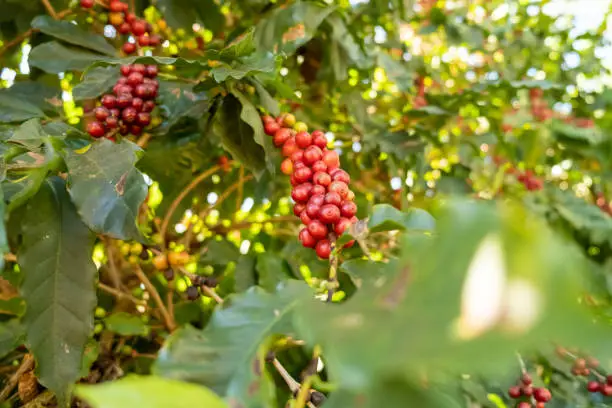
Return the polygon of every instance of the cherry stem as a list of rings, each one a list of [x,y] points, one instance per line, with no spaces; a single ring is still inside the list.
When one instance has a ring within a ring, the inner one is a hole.
[[[331,250],[330,259],[330,266],[328,282],[329,287],[328,289],[327,302],[332,302],[333,295],[337,284],[338,257],[336,251],[336,239],[334,235],[330,239]]]

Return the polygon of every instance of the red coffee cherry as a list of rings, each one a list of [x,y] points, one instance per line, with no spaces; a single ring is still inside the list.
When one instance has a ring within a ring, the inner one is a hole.
[[[312,195],[325,195],[326,193],[326,189],[324,186],[318,185],[314,185],[311,192]]]
[[[138,125],[132,124],[129,129],[129,132],[134,135],[137,136],[141,134],[143,130],[142,126]]]
[[[80,1],[80,5],[82,8],[86,8],[88,9],[93,7],[95,2],[93,1],[95,0],[82,0]]]
[[[326,149],[328,141],[323,132],[319,130],[318,130],[311,132],[311,135],[313,139],[312,143],[322,149]]]
[[[137,110],[138,111],[142,111],[144,106],[144,101],[140,98],[137,97],[132,99],[131,106]]]
[[[99,138],[103,136],[106,132],[104,126],[101,122],[97,121],[93,121],[88,123],[87,127],[87,131],[91,136],[95,138]]]
[[[140,36],[146,33],[146,22],[141,20],[136,20],[138,21],[134,21],[131,25],[132,29],[132,33],[136,36]]]
[[[118,83],[113,87],[113,92],[118,96],[122,94],[131,94],[133,90],[133,89],[130,85]]]
[[[533,395],[533,388],[530,386],[522,386],[521,389],[522,395],[527,396],[529,397]]]
[[[314,238],[319,240],[324,238],[328,235],[328,230],[326,226],[320,221],[315,219],[307,226],[309,232]]]
[[[137,72],[143,75],[145,75],[146,70],[146,66],[143,64],[138,64],[140,63],[131,65],[131,72]]]
[[[121,110],[117,108],[111,108],[113,109],[109,109],[110,115],[115,117],[118,118],[119,118],[120,114],[121,114]]]
[[[291,195],[294,201],[306,203],[308,200],[310,196],[310,190],[312,189],[312,185],[309,184],[311,183],[303,183],[305,184],[300,184],[295,187],[292,192]]]
[[[147,35],[142,35],[137,37],[137,41],[140,46],[143,47],[149,46],[149,36]]]
[[[126,123],[132,123],[136,121],[138,112],[133,108],[131,107],[126,107],[122,112],[122,120]]]
[[[290,157],[291,161],[294,162],[303,162],[303,157],[304,151],[300,149],[300,150],[295,151]]]
[[[524,402],[520,402],[517,406],[517,408],[532,408],[531,404],[528,402],[522,401]]]
[[[124,53],[129,55],[130,54],[134,53],[136,50],[136,45],[132,43],[127,42],[123,44],[122,49]]]
[[[332,204],[326,204],[321,207],[319,214],[319,218],[323,223],[327,224],[331,224],[335,223],[339,221],[341,217],[340,209],[336,206]]]
[[[113,12],[122,12],[127,11],[127,4],[123,3],[120,1],[111,1],[111,2],[109,5],[109,10]]]
[[[323,259],[328,259],[331,253],[331,246],[330,241],[326,239],[321,239],[316,245],[315,250],[318,256]]]
[[[125,22],[123,22],[118,28],[119,33],[125,35],[129,34],[131,31],[131,26],[129,23]]]
[[[305,149],[309,147],[312,143],[312,136],[307,132],[300,132],[296,134],[296,143],[301,149]]]
[[[268,115],[265,115],[261,117],[263,123],[265,124],[273,122],[276,123],[274,118],[272,116]]]
[[[296,143],[294,137],[290,137],[284,144],[282,148],[282,153],[284,157],[289,157],[294,153],[299,150],[299,148]]]
[[[149,125],[151,121],[151,117],[149,113],[143,112],[139,112],[137,115],[136,121],[139,126],[145,127]]]
[[[323,157],[323,153],[321,149],[319,147],[315,146],[309,146],[304,152],[304,161],[307,165],[311,165],[318,161]]]
[[[513,386],[508,389],[508,394],[510,398],[516,399],[522,396],[521,388],[518,386]]]
[[[329,185],[328,190],[330,192],[335,192],[339,194],[343,199],[347,197],[349,190],[348,186],[346,183],[339,181],[334,181]]]
[[[350,178],[349,174],[345,171],[341,169],[336,169],[332,171],[334,172],[330,172],[331,177],[333,181],[340,181],[345,183],[348,185],[350,182]]]
[[[120,108],[126,108],[131,106],[132,101],[133,97],[129,94],[120,94],[116,99],[116,106]]]
[[[327,165],[321,160],[320,160],[313,163],[312,168],[313,172],[326,172],[327,170]]]
[[[607,396],[612,396],[612,385],[605,383],[600,385],[600,389],[599,391],[602,395]]]
[[[323,160],[328,167],[328,171],[339,167],[340,163],[338,153],[334,151],[329,150],[324,153],[322,161]]]
[[[308,215],[307,211],[303,211],[300,215],[300,218],[303,224],[307,226],[311,223],[313,219]]]
[[[325,203],[330,204],[337,205],[335,206],[340,206],[342,202],[342,199],[339,193],[330,191],[330,192],[325,195]]]
[[[317,241],[309,232],[307,228],[303,228],[300,232],[299,235],[299,239],[304,247],[310,248],[314,248],[317,243]]]
[[[321,206],[314,203],[309,202],[306,206],[305,213],[312,219],[314,219],[319,218],[320,214]]]
[[[534,391],[533,395],[534,399],[538,402],[547,402],[551,400],[552,396],[550,391],[546,388],[535,388]]]
[[[123,65],[120,67],[120,71],[123,76],[126,77],[131,73],[131,66],[129,65]]]
[[[314,204],[320,207],[321,206],[325,204],[324,199],[324,195],[322,194],[315,194],[311,192],[311,196],[308,202],[310,204]]]
[[[341,207],[340,206],[341,213],[343,217],[350,218],[354,216],[357,212],[357,206],[354,202],[350,201],[343,201]]]
[[[312,177],[312,171],[310,168],[306,167],[303,167],[295,169],[293,174],[296,180],[300,183],[302,183],[310,181]]]
[[[154,110],[155,106],[155,102],[151,100],[147,100],[149,101],[144,101],[143,108],[142,106],[142,111],[147,112],[151,112]]]
[[[331,182],[331,178],[329,174],[325,172],[318,172],[313,175],[313,180],[314,184],[325,186],[328,186]]]
[[[340,219],[334,226],[334,232],[339,236],[343,234],[350,226],[352,223],[350,219],[346,218],[340,218]]]
[[[103,122],[104,121],[110,116],[110,114],[109,110],[105,107],[102,106],[100,107],[95,108],[94,113],[94,117],[95,115],[96,119]]]
[[[600,383],[596,381],[589,381],[587,385],[587,390],[592,393],[598,392],[600,389]]]
[[[273,141],[275,146],[278,147],[282,146],[288,140],[292,137],[292,133],[290,129],[285,128],[281,128],[274,134]]]
[[[145,76],[149,78],[153,78],[157,77],[159,70],[157,65],[147,65],[145,69]],[[151,36],[149,41],[153,46],[152,41],[154,36]]]
[[[135,87],[138,85],[143,83],[144,77],[141,73],[135,72],[131,72],[127,78],[127,82],[130,86]]]
[[[114,95],[108,94],[107,94],[103,96],[101,100],[102,105],[108,109],[110,109],[114,108],[116,103],[116,99]]]
[[[295,216],[299,216],[305,209],[306,208],[306,204],[302,203],[296,203],[293,208],[293,212]]]
[[[131,13],[126,13],[125,16],[125,21],[129,23],[134,23],[132,22],[136,21],[136,17],[135,14]]]
[[[118,127],[118,118],[115,116],[109,116],[106,120],[106,127],[110,129],[114,129]]]

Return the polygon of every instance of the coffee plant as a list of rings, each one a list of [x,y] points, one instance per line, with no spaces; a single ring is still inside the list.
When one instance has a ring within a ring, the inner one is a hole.
[[[585,29],[558,0],[360,1],[306,0],[0,0],[0,387],[0,407],[183,408],[346,407],[519,408],[612,407],[612,278],[612,151],[609,77],[606,2],[583,1],[594,14]]]

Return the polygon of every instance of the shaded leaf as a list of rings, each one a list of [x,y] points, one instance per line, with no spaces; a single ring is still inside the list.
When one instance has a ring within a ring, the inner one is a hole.
[[[435,220],[430,214],[423,210],[417,208],[411,209],[407,212],[403,212],[388,204],[379,204],[374,206],[373,210],[368,222],[368,228],[371,233],[377,232],[395,230],[411,230],[430,231],[435,228]]]
[[[167,119],[162,126],[168,129],[184,117],[200,118],[207,112],[210,106],[210,101],[206,93],[198,92],[194,92],[194,85],[177,82],[165,81],[160,82],[158,101],[160,106],[164,111]]]
[[[65,42],[112,56],[116,55],[116,49],[101,36],[82,29],[78,26],[68,21],[56,20],[47,15],[36,16],[31,24],[32,28],[40,31],[46,34],[57,38]]]
[[[123,312],[118,312],[110,315],[111,316],[106,317],[104,321],[107,329],[122,336],[146,336],[149,332],[149,328],[146,323],[144,323],[141,317]]]
[[[170,26],[176,28],[190,27],[195,23],[203,23],[205,28],[216,33],[221,31],[225,25],[225,17],[221,12],[218,5],[212,0],[200,0],[196,1],[184,0],[159,0],[157,6],[164,16]]]
[[[24,100],[6,93],[0,92],[0,122],[20,122],[28,119],[45,117],[44,112],[36,106]]]
[[[153,376],[141,376],[131,375],[119,380],[96,385],[78,385],[75,390],[76,395],[84,400],[94,408],[132,408],[136,407],[159,408],[184,408],[196,404],[208,408],[227,408],[226,404],[212,392],[202,387],[187,383],[165,379]]]
[[[263,363],[258,355],[259,346],[272,334],[290,334],[292,330],[291,321],[291,314],[310,299],[310,290],[304,282],[288,281],[284,287],[274,294],[269,294],[258,288],[253,288],[242,294],[233,296],[228,305],[215,311],[209,323],[202,332],[189,327],[183,328],[172,334],[163,348],[154,369],[156,373],[165,377],[198,383],[207,386],[237,406],[252,407],[269,406],[270,391],[261,389],[266,386],[264,377]]]
[[[18,127],[8,141],[9,142],[21,145],[32,151],[37,150],[44,142],[48,136],[41,127],[40,119],[30,119]]]
[[[23,343],[25,335],[25,328],[18,319],[11,319],[0,324],[0,357],[4,357],[10,352]]]
[[[95,142],[85,153],[78,153],[74,151],[65,151],[65,159],[68,170],[70,195],[85,223],[94,231],[120,239],[143,239],[136,222],[139,208],[146,197],[148,189],[143,176],[134,166],[138,159],[137,153],[140,149],[134,144],[126,140],[116,143],[106,139]]]
[[[258,285],[271,292],[275,291],[279,285],[287,280],[290,275],[284,260],[277,255],[269,252],[264,252],[266,253],[258,254],[256,268],[258,275]]]
[[[81,220],[66,191],[64,181],[57,176],[47,180],[33,199],[27,204],[22,226],[23,242],[18,255],[19,264],[24,274],[22,293],[28,305],[23,319],[28,346],[37,360],[38,378],[40,383],[54,391],[63,406],[66,402],[70,387],[79,377],[83,352],[93,325],[93,312],[96,302],[94,283],[97,271],[91,257],[93,248],[94,236]]]
[[[240,252],[236,246],[227,240],[213,240],[208,243],[206,253],[201,259],[202,262],[214,265],[226,265],[231,262],[236,262],[240,256]]]
[[[101,95],[113,87],[120,75],[119,68],[116,66],[110,66],[106,67],[96,67],[90,70],[85,74],[84,79],[73,88],[73,96],[75,100],[92,99]]]
[[[49,73],[58,73],[68,71],[83,71],[91,64],[104,58],[104,56],[76,47],[62,44],[55,41],[46,42],[33,48],[30,53],[28,61],[30,65]]]

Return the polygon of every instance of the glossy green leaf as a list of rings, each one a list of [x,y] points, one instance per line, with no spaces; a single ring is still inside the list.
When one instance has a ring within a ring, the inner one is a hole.
[[[134,144],[126,140],[116,143],[105,139],[93,143],[87,152],[65,151],[65,159],[68,169],[69,193],[85,223],[94,231],[121,239],[130,239],[143,240],[142,235],[137,226],[137,217],[139,208],[146,197],[148,189],[143,176],[134,166],[138,159],[137,155],[140,149]]]
[[[27,344],[37,360],[38,379],[41,383],[55,392],[63,406],[66,402],[70,388],[79,377],[83,352],[93,326],[93,312],[96,302],[94,286],[97,271],[91,257],[95,237],[81,220],[67,193],[64,181],[56,176],[47,180],[33,199],[26,206],[22,228],[23,242],[18,255],[19,264],[24,274],[22,293],[27,303],[27,307],[23,322],[26,329]]]
[[[432,231],[435,227],[435,220],[430,214],[423,210],[418,208],[412,209],[407,212],[403,212],[388,204],[380,204],[374,206],[372,213],[369,219],[368,226],[369,231],[373,233],[377,232],[395,230],[405,230]]]
[[[3,357],[23,343],[25,336],[25,326],[17,319],[11,319],[0,324],[0,356]]]
[[[290,275],[287,267],[283,259],[274,254],[266,252],[267,253],[258,254],[257,259],[256,269],[258,273],[258,285],[271,292],[275,291],[280,284],[288,279]]]
[[[216,33],[223,29],[225,25],[225,17],[221,12],[218,5],[212,0],[191,1],[187,0],[161,0],[157,3],[159,8],[171,27],[178,28],[190,27],[195,23],[203,23],[204,28]]]
[[[39,119],[30,119],[18,127],[8,141],[9,142],[18,144],[32,151],[38,150],[48,136],[43,130]]]
[[[160,356],[155,366],[155,373],[165,377],[199,383],[208,387],[235,404],[246,408],[268,406],[270,396],[259,350],[260,345],[272,334],[288,334],[292,332],[291,315],[295,310],[306,305],[311,296],[310,288],[302,282],[290,281],[274,295],[267,293],[258,288],[253,288],[242,294],[233,296],[227,305],[215,311],[209,323],[203,331],[187,327],[172,334],[160,352]]]
[[[149,332],[149,328],[146,323],[144,323],[141,317],[123,312],[117,312],[106,317],[104,321],[107,329],[122,336],[146,336]]]
[[[32,66],[40,69],[49,73],[57,73],[74,70],[83,71],[89,66],[95,62],[105,58],[103,55],[94,53],[90,51],[77,47],[67,45],[54,41],[46,42],[33,48],[29,56],[28,62]]]
[[[116,66],[109,66],[107,67],[96,67],[88,71],[85,75],[82,81],[77,84],[73,89],[73,96],[75,100],[93,99],[103,94],[113,87],[120,75],[119,68]]]
[[[20,98],[11,96],[12,95],[0,92],[0,122],[20,122],[32,118],[41,118],[45,116],[44,112],[36,106]]]
[[[78,26],[67,21],[56,20],[46,14],[35,18],[32,22],[32,28],[71,44],[75,45],[112,56],[117,54],[116,49],[112,46],[101,36],[82,29]]]
[[[94,408],[132,408],[136,407],[159,408],[185,408],[197,404],[207,408],[227,408],[226,404],[210,390],[197,385],[150,376],[138,376],[132,375],[119,380],[96,385],[77,385],[75,392],[77,396],[83,399]]]
[[[194,88],[193,84],[187,84],[178,82],[162,81],[160,83],[158,100],[161,108],[164,112],[167,119],[163,124],[164,128],[168,129],[184,117],[189,117],[197,119],[205,115],[210,106],[210,101],[207,94],[194,92]]]
[[[232,243],[226,240],[211,240],[207,246],[207,251],[201,259],[202,262],[214,265],[226,265],[231,262],[236,262],[240,256],[239,249]]]
[[[242,116],[243,107],[239,100],[232,94],[224,98],[214,117],[213,130],[220,138],[223,145],[226,150],[231,153],[234,158],[241,161],[243,165],[253,172],[256,176],[260,177],[266,168],[265,151],[255,140],[255,132],[252,127],[241,119],[236,120]]]

